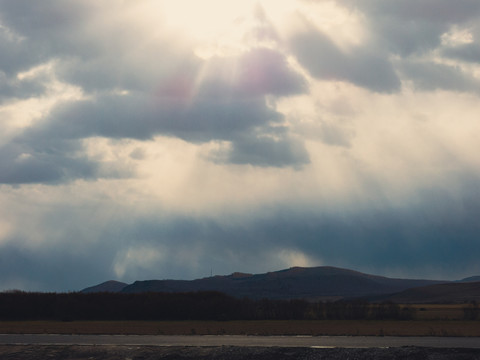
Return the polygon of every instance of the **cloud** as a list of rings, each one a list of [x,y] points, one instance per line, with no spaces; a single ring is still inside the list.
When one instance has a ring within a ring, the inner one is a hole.
[[[33,152],[31,148],[20,145],[18,146],[11,145],[0,148],[0,183],[8,184],[41,183],[52,183],[79,178],[92,178],[97,171],[96,166],[84,158],[80,157],[70,156],[64,153],[62,148],[52,146],[48,149],[43,149]]]
[[[461,60],[469,62],[478,63],[480,62],[480,47],[476,44],[465,44],[465,45],[452,48],[448,48],[443,51],[443,54],[447,57]]]
[[[306,32],[295,35],[290,41],[290,45],[294,54],[296,55],[300,63],[315,77],[323,80],[338,81],[347,81],[359,86],[378,92],[393,92],[399,90],[400,86],[400,82],[395,73],[394,69],[387,56],[378,49],[359,46],[351,50],[347,53],[339,48],[325,35],[310,26]]]
[[[23,99],[31,97],[39,96],[47,91],[44,82],[37,79],[30,79],[20,80],[16,77],[8,77],[4,72],[0,72],[0,104],[11,99]]]
[[[2,283],[13,282],[12,273],[18,279],[17,284],[36,282],[40,289],[53,289],[72,290],[111,278],[129,282],[140,279],[193,278],[209,275],[211,267],[218,274],[227,274],[236,271],[265,272],[295,265],[317,266],[325,264],[348,267],[363,271],[394,275],[401,269],[401,276],[443,279],[456,279],[480,271],[476,255],[480,249],[475,237],[480,229],[475,216],[480,207],[478,187],[473,177],[471,184],[465,183],[465,189],[460,200],[429,189],[419,192],[415,206],[365,208],[363,204],[358,204],[358,209],[349,208],[339,209],[341,214],[334,211],[296,210],[292,207],[272,211],[261,207],[255,208],[250,216],[227,213],[214,219],[203,216],[168,215],[160,210],[156,214],[142,215],[137,211],[117,211],[117,215],[91,224],[88,232],[79,232],[80,228],[57,221],[57,231],[45,227],[41,236],[50,236],[53,242],[33,247],[24,245],[20,248],[15,240],[2,246],[0,267]],[[86,237],[96,233],[101,235],[101,241],[89,241]],[[55,208],[47,216],[60,212],[61,208]],[[89,213],[77,213],[84,221]],[[70,219],[71,210],[60,219]],[[68,233],[68,241],[60,238]],[[60,268],[62,275],[57,274]]]
[[[302,77],[290,68],[283,53],[267,48],[254,48],[234,58],[198,59],[187,47],[175,43],[165,35],[149,37],[146,43],[139,45],[136,37],[145,35],[142,29],[135,29],[133,34],[126,34],[123,26],[132,24],[132,19],[125,15],[130,7],[122,8],[118,16],[124,22],[117,24],[110,19],[100,24],[96,12],[107,13],[108,7],[88,2],[57,6],[53,0],[36,12],[24,2],[3,5],[3,39],[10,49],[24,52],[9,60],[5,57],[2,76],[5,80],[0,90],[3,99],[17,100],[46,96],[55,82],[81,88],[82,96],[58,101],[42,120],[29,127],[3,147],[3,171],[0,182],[13,184],[42,182],[53,183],[81,178],[86,179],[126,176],[129,172],[121,169],[123,165],[112,171],[101,170],[102,164],[82,153],[81,140],[95,137],[149,140],[158,135],[168,135],[196,143],[217,140],[229,141],[233,144],[231,154],[221,156],[226,161],[266,166],[299,166],[309,161],[300,139],[292,140],[286,127],[282,128],[284,134],[272,142],[268,137],[278,131],[271,125],[281,121],[282,115],[267,106],[264,97],[268,95],[286,96],[305,91],[306,86]],[[255,138],[257,153],[251,147],[246,152],[250,136]],[[36,18],[32,22],[14,21],[22,16]],[[20,66],[16,61],[16,57],[31,59]],[[258,129],[267,136],[257,138]]]
[[[226,139],[234,137],[236,133],[244,131],[255,126],[264,127],[266,123],[279,121],[281,115],[272,110],[267,108],[260,99],[246,100],[210,99],[195,101],[189,104],[171,98],[157,97],[140,93],[134,93],[122,96],[106,94],[93,100],[76,101],[59,107],[53,111],[50,118],[36,129],[26,132],[29,136],[37,133],[47,136],[71,139],[85,138],[95,136],[114,138],[150,139],[159,134],[175,136],[188,141],[196,142],[208,141],[212,139]]]
[[[424,90],[431,90],[429,91],[440,89],[454,91],[477,92],[480,90],[480,82],[469,74],[463,71],[458,67],[440,64],[433,64],[429,62],[413,61],[408,62],[403,62],[399,67],[406,78],[412,81],[417,88]]]
[[[4,275],[0,277],[2,281],[2,290],[7,290],[18,289],[32,291],[78,291],[85,283],[85,287],[89,286],[91,279],[98,276],[106,278],[112,277],[111,272],[100,262],[108,259],[108,254],[103,253],[101,259],[98,253],[94,260],[98,261],[97,263],[87,256],[68,253],[67,249],[63,248],[58,251],[53,248],[48,248],[48,252],[34,252],[9,245],[11,246],[2,246],[2,250],[0,256],[1,263],[0,267]]]
[[[162,254],[157,247],[139,247],[137,246],[130,248],[118,255],[114,263],[114,272],[117,278],[123,278],[128,273],[128,277],[134,277],[143,273],[150,268],[155,268],[157,263],[164,261]]]
[[[475,216],[479,211],[478,103],[478,49],[480,6],[477,0],[441,0],[293,1],[246,0],[234,6],[223,4],[211,12],[205,5],[147,0],[130,1],[48,0],[40,2],[0,0],[0,171],[0,282],[8,287],[51,290],[78,289],[113,278],[130,281],[152,278],[193,278],[236,271],[263,272],[295,265],[335,265],[386,275],[454,279],[480,272],[476,259],[478,226]]]
[[[304,92],[306,87],[305,81],[301,76],[290,69],[286,60],[285,56],[278,52],[267,48],[257,48],[251,50],[242,56],[237,62],[237,73],[233,75],[234,88],[236,88],[239,95],[255,96],[268,95],[266,94],[281,96],[293,95]]]
[[[453,25],[450,31],[442,35],[442,46],[441,55],[447,58],[458,60],[468,63],[480,63],[480,48],[477,40],[480,35],[480,29],[474,24],[467,23],[460,27]]]
[[[264,136],[253,133],[247,134],[240,139],[234,142],[232,147],[227,154],[227,161],[236,164],[251,164],[261,166],[276,166],[280,167],[287,166],[293,166],[299,168],[310,162],[308,153],[301,141],[284,133],[280,132],[279,136],[271,137],[268,134]]]
[[[466,21],[480,14],[480,6],[475,0],[462,0],[455,4],[447,0],[425,0],[420,2],[412,0],[407,0],[400,3],[393,0],[381,1],[383,0],[367,1],[366,5],[361,8],[371,14],[375,13],[389,14],[399,19],[413,19],[417,21],[440,23],[449,23]],[[351,3],[353,1],[346,1]]]
[[[390,0],[384,1],[374,0],[363,3],[359,7],[358,3],[348,0],[344,0],[342,3],[363,13],[368,17],[372,32],[378,40],[380,46],[402,56],[406,56],[416,53],[424,53],[437,47],[441,41],[441,35],[448,30],[452,24],[464,23],[473,20],[480,12],[480,7],[478,3],[472,0],[466,0],[453,3],[446,0],[437,1],[433,0],[416,1],[410,0],[399,2]]]
[[[285,55],[273,49],[262,47],[255,47],[236,56],[199,59],[191,50],[192,43],[178,35],[181,41],[172,41],[170,30],[161,22],[156,27],[166,30],[149,34],[146,27],[138,27],[135,19],[128,12],[139,12],[142,6],[150,6],[147,1],[123,6],[109,4],[119,11],[112,15],[110,6],[89,2],[57,5],[55,1],[49,1],[40,8],[30,7],[27,3],[3,4],[2,9],[5,34],[16,33],[22,40],[14,41],[9,38],[9,48],[19,46],[31,62],[12,69],[2,93],[6,96],[18,99],[44,95],[53,80],[81,88],[82,97],[60,102],[40,121],[24,131],[15,141],[22,150],[10,150],[8,160],[11,174],[4,176],[3,182],[16,182],[59,181],[75,179],[75,173],[80,178],[95,178],[101,175],[93,169],[101,165],[81,154],[79,140],[94,137],[118,139],[124,138],[149,140],[158,135],[174,136],[190,142],[229,141],[233,144],[231,156],[222,156],[227,161],[265,166],[297,166],[307,162],[308,156],[299,139],[293,143],[287,127],[283,127],[284,134],[273,142],[267,139],[277,131],[272,125],[281,121],[282,115],[266,105],[265,96],[286,96],[306,91],[305,80],[288,65]],[[47,142],[66,143],[78,147],[76,154],[66,153],[63,160],[58,150],[55,158],[48,157],[38,144]],[[49,78],[27,76],[24,80],[17,80],[19,70],[32,72],[37,64],[54,61]],[[250,136],[255,137],[259,152],[241,150],[249,146],[243,142]],[[26,153],[31,160],[20,165],[13,159]],[[16,19],[30,17],[36,21],[16,21]],[[266,138],[256,137],[259,128]],[[32,179],[22,179],[31,173]],[[109,14],[105,19],[98,14]],[[40,175],[40,167],[45,174]]]

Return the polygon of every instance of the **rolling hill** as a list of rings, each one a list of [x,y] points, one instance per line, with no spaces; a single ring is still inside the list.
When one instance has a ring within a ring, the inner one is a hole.
[[[86,288],[81,291],[83,293],[106,292],[119,292],[129,284],[117,281],[111,280],[110,280],[94,286]]]
[[[393,295],[381,298],[379,299],[392,301],[398,303],[418,303],[466,303],[472,301],[480,302],[480,281],[475,282],[460,282],[437,284],[421,287],[411,288]]]
[[[442,283],[442,281],[426,280],[398,279],[367,274],[351,270],[333,267],[293,267],[293,268],[261,274],[253,274],[235,273],[224,276],[216,276],[193,280],[155,280],[137,281],[131,284],[113,291],[128,293],[155,292],[181,292],[204,291],[219,291],[240,298],[247,297],[253,299],[269,298],[274,299],[285,299],[302,298],[310,300],[330,300],[391,294],[400,292],[410,288]],[[106,287],[100,285],[82,290],[82,292],[101,291]]]

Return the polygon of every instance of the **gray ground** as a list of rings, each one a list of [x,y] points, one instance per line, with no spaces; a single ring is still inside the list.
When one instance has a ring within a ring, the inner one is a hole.
[[[274,360],[291,359],[299,360],[334,359],[347,359],[351,360],[364,359],[390,359],[407,359],[411,360],[422,359],[452,359],[459,360],[476,359],[480,360],[480,349],[446,348],[403,347],[395,348],[335,348],[321,349],[315,348],[243,347],[228,346],[216,347],[169,347],[147,346],[89,345],[0,345],[0,359],[31,360],[35,359],[64,360],[79,360],[83,359],[108,360],[152,360],[157,359],[180,360],[194,359],[209,360],[232,360],[249,359]]]
[[[45,334],[0,334],[0,344],[37,345],[112,345],[135,346],[153,346],[194,347],[220,347],[224,346],[241,347],[299,347],[303,348],[318,347],[353,348],[387,348],[411,346],[434,348],[480,348],[480,337],[410,337],[388,336],[383,337],[361,336],[262,336],[228,335],[219,336],[213,335],[190,336],[178,335],[67,335]]]

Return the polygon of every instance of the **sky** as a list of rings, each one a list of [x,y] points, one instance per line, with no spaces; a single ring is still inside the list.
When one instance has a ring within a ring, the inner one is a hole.
[[[297,266],[336,266],[384,276],[452,280],[480,274],[480,2],[476,0],[101,0],[0,0],[0,290],[74,291],[112,279],[128,282],[151,279],[191,279],[237,272],[262,273]]]

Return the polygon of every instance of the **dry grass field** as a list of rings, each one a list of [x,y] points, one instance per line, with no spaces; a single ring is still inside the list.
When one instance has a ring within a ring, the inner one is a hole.
[[[359,321],[349,320],[335,321],[331,320],[315,321],[300,321],[293,320],[289,321],[160,321],[85,321],[63,322],[42,321],[0,322],[0,333],[26,333],[79,334],[120,334],[205,335],[243,334],[256,335],[309,335],[390,336],[480,336],[480,321],[438,320],[392,321]]]
[[[480,321],[469,321],[463,320],[463,309],[465,305],[459,304],[421,304],[417,305],[407,305],[416,309],[416,319],[407,321],[391,320],[282,320],[244,321],[73,321],[69,322],[51,321],[0,321],[0,333],[26,333],[83,334],[122,334],[195,335],[221,335],[225,334],[240,335],[246,334],[251,335],[346,335],[353,336],[357,335],[372,336],[480,336]]]
[[[416,320],[462,320],[464,317],[464,313],[463,308],[469,305],[461,304],[420,304],[412,306],[416,309]]]

